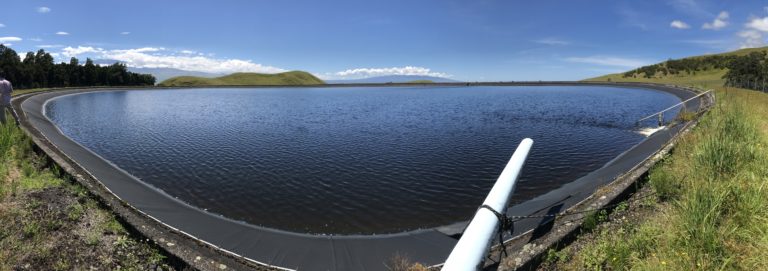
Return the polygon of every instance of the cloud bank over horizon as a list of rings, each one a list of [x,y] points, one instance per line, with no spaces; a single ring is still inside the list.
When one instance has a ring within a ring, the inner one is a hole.
[[[102,59],[119,61],[130,67],[141,68],[170,68],[182,70],[215,73],[253,72],[260,73],[275,73],[284,72],[288,70],[275,67],[254,63],[249,60],[212,58],[199,53],[195,54],[190,50],[174,51],[161,47],[148,47],[129,49],[118,49],[108,50],[101,48],[87,46],[69,47],[64,48],[58,53],[51,53],[56,57],[67,59],[73,57],[85,56],[94,59]]]
[[[116,61],[134,68],[168,68],[189,71],[224,74],[240,72],[269,73],[277,73],[289,71],[287,69],[256,63],[249,60],[230,58],[216,58],[202,52],[187,49],[181,50],[174,50],[162,47],[145,47],[129,49],[107,49],[91,46],[69,46],[44,44],[36,47],[43,49],[49,49],[56,62],[68,62],[70,58],[75,57],[80,59],[80,64],[84,63],[84,58],[90,58],[94,60],[101,60]],[[312,73],[317,77],[329,80],[358,79],[382,76],[400,75],[415,76],[426,76],[448,78],[453,76],[447,73],[434,71],[428,67],[410,66],[375,68],[355,68],[329,73]],[[0,41],[16,41],[16,37],[0,37]]]
[[[403,67],[375,68],[361,68],[349,69],[337,72],[332,75],[338,78],[333,79],[354,79],[376,77],[380,76],[401,75],[429,76],[436,77],[448,78],[453,76],[446,73],[439,72],[435,72],[428,68],[415,66],[405,66]],[[328,77],[327,75],[322,77]]]

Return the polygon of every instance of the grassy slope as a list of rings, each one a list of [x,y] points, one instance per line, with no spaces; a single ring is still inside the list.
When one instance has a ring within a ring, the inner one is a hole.
[[[87,269],[106,270],[124,269],[133,270],[147,270],[159,267],[165,270],[173,269],[165,263],[163,255],[152,245],[132,237],[110,212],[103,208],[92,198],[84,187],[62,178],[57,167],[48,165],[44,157],[37,155],[32,149],[32,141],[14,124],[0,125],[0,270],[83,270]]]
[[[681,85],[689,85],[706,89],[709,89],[723,85],[722,76],[726,74],[726,70],[721,70],[713,70],[698,72],[696,74],[676,75],[670,75],[663,78],[624,78],[622,73],[605,75],[605,76],[598,77],[585,80],[586,81],[601,81],[624,82],[638,82],[661,83],[667,83]]]
[[[715,76],[721,72],[691,76],[636,80],[645,82],[668,83],[714,88],[717,92],[717,106],[702,117],[700,125],[681,139],[673,153],[651,171],[648,178],[653,197],[632,208],[638,208],[642,214],[639,219],[628,219],[623,215],[611,218],[609,223],[579,237],[578,241],[559,251],[551,251],[543,269],[570,270],[598,269],[683,270],[768,270],[768,182],[768,117],[768,94],[755,91],[722,87],[723,81]],[[603,80],[610,77],[616,81],[626,81],[631,78],[618,78],[610,75],[589,80]]]
[[[708,89],[724,85],[723,84],[722,76],[726,74],[726,70],[720,69],[714,69],[716,70],[701,71],[693,74],[668,75],[661,78],[627,78],[623,77],[623,73],[610,74],[598,77],[587,79],[584,81],[603,81],[624,82],[640,82],[663,83],[667,83],[683,85],[689,85]],[[761,48],[753,48],[745,49],[719,54],[716,55],[746,55],[752,52],[768,51],[768,47],[763,47]],[[705,57],[707,56],[694,56],[690,58],[698,58]]]
[[[236,73],[225,76],[214,78],[207,78],[188,76],[175,77],[164,81],[159,84],[161,86],[223,86],[246,85],[312,85],[325,84],[322,80],[309,73],[300,71],[292,71],[283,73],[273,74],[247,73]]]

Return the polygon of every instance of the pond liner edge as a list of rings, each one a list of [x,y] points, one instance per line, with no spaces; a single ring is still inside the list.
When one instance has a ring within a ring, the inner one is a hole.
[[[150,223],[158,229],[165,229],[175,236],[193,240],[189,249],[196,250],[195,245],[202,245],[228,258],[219,261],[237,265],[247,261],[243,267],[254,268],[260,265],[273,268],[291,270],[343,270],[364,269],[369,270],[386,269],[386,260],[399,254],[429,266],[439,266],[446,258],[456,241],[451,235],[456,235],[456,225],[392,234],[343,236],[315,235],[295,233],[255,226],[209,213],[188,205],[184,214],[195,213],[197,218],[203,217],[207,225],[220,225],[210,221],[224,222],[234,234],[183,226],[174,226],[163,221],[188,221],[180,224],[193,224],[199,222],[163,208],[140,201],[135,197],[120,195],[126,193],[114,192],[121,186],[109,181],[122,174],[122,181],[133,182],[131,189],[158,196],[183,208],[186,204],[135,178],[61,133],[42,113],[45,102],[55,97],[70,94],[95,91],[124,90],[107,88],[103,89],[79,89],[23,95],[13,100],[22,113],[22,127],[42,150],[64,169],[91,190],[104,190],[96,194],[107,202],[117,202],[121,204],[109,204],[113,210],[140,231]],[[672,94],[683,100],[694,95],[692,91],[667,85],[648,84],[560,82],[505,84],[513,86],[526,85],[580,85],[626,87],[661,90]],[[577,189],[579,193],[569,194],[565,200],[552,201],[552,197],[544,197],[552,192],[525,202],[534,202],[538,212],[559,203],[577,203],[593,194],[594,190]],[[178,251],[180,246],[169,242],[157,241],[171,238],[158,237],[170,234],[144,233],[169,252],[178,256],[191,265],[203,269],[209,269],[204,266],[196,266],[194,258]],[[680,130],[671,128],[668,138],[659,137],[663,132],[657,132],[618,156],[601,169],[610,168],[610,164],[618,164],[620,157],[629,157],[628,153],[656,136],[660,140],[646,144],[662,146]],[[259,231],[271,236],[243,239],[244,231]],[[272,246],[256,248],[270,238],[269,243],[286,245],[277,254]],[[562,187],[574,186],[588,180],[587,175]],[[632,168],[648,159],[642,156],[638,163],[635,158],[628,161]],[[612,182],[617,176],[599,179],[602,184]],[[520,215],[519,208],[512,207],[507,214]],[[261,257],[246,252],[250,250],[260,251]],[[217,235],[216,241],[204,241],[213,235]],[[91,156],[78,164],[76,159]],[[520,227],[521,234],[531,231]],[[217,255],[208,253],[212,259]]]

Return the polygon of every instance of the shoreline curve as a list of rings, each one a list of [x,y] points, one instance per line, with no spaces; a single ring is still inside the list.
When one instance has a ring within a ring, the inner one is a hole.
[[[280,269],[323,270],[386,269],[384,263],[395,255],[406,255],[411,259],[429,266],[440,265],[451,251],[467,221],[434,228],[379,235],[318,235],[298,233],[252,225],[205,211],[185,203],[139,180],[63,134],[44,114],[45,102],[60,96],[96,91],[127,90],[120,88],[103,89],[79,89],[23,95],[13,102],[22,112],[22,126],[38,145],[70,174],[92,190],[104,190],[95,194],[107,202],[118,202],[111,206],[120,215],[131,211],[134,216],[124,215],[126,221],[138,230],[150,224],[164,234],[144,234],[155,240],[163,240],[169,234],[188,239],[188,249],[195,250],[195,244],[206,247],[214,252],[238,261],[248,267],[254,264]],[[597,188],[608,183],[648,158],[679,132],[679,125],[653,134],[609,162],[603,167],[548,193],[509,208],[507,215],[536,215],[565,210],[592,195]],[[695,96],[690,90],[664,85],[646,84],[574,82],[525,82],[521,83],[492,83],[471,85],[494,85],[521,86],[545,85],[614,86],[658,90],[670,93],[683,100]],[[520,236],[541,224],[541,219],[523,219],[516,222],[514,232],[504,239]],[[188,257],[160,241],[163,248],[194,266]],[[426,86],[466,86],[467,82],[466,83],[429,84]],[[693,100],[688,108],[699,108],[699,100]],[[414,85],[385,84],[392,87]],[[371,86],[354,84],[342,87]],[[339,87],[339,85],[322,85],[322,87]],[[305,88],[320,86],[296,86]]]

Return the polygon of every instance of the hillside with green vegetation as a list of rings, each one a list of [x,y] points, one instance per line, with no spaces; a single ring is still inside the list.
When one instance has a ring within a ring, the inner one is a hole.
[[[660,63],[646,66],[623,73],[611,74],[584,80],[590,81],[635,82],[655,82],[690,85],[705,88],[727,85],[751,89],[768,90],[768,63],[766,63],[766,55],[768,55],[768,47],[744,49],[720,54],[697,56],[674,60],[670,60]],[[735,71],[729,74],[731,70]]]
[[[588,79],[592,81],[650,82],[712,88],[716,91],[717,104],[700,118],[699,124],[677,142],[673,151],[653,168],[641,183],[648,183],[627,200],[616,205],[615,209],[596,212],[589,216],[575,241],[561,249],[551,249],[544,257],[539,270],[768,270],[768,163],[768,103],[768,93],[730,86],[729,80],[747,78],[757,82],[768,71],[759,67],[766,65],[765,48],[736,51],[719,55],[741,57],[732,59],[725,67],[663,74],[659,72],[649,77],[634,71]],[[660,69],[668,67],[669,61],[655,65]],[[705,59],[711,56],[700,56],[687,59]]]
[[[251,85],[255,86],[262,85],[319,85],[326,83],[324,81],[307,72],[299,71],[291,71],[287,72],[274,74],[250,73],[236,73],[220,77],[213,78],[209,78],[189,76],[183,76],[171,78],[160,83],[159,86],[169,87],[186,86],[247,86]]]

